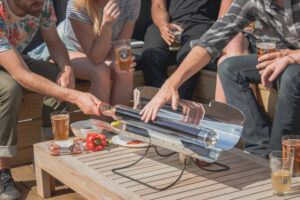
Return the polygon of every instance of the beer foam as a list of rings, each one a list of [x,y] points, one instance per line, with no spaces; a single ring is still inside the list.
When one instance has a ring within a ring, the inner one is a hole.
[[[276,43],[260,42],[262,43],[257,43],[256,47],[257,45],[257,48],[266,49],[266,50],[269,49],[275,49],[276,47]]]

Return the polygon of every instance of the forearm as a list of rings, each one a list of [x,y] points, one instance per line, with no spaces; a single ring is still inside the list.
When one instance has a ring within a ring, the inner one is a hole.
[[[57,85],[49,80],[30,71],[21,56],[13,49],[7,51],[0,54],[0,65],[4,67],[4,68],[20,85],[29,90],[34,91],[41,94],[54,97],[61,100],[68,101],[74,103],[76,96],[76,91],[65,88]]]
[[[65,101],[72,103],[75,103],[75,99],[77,95],[78,95],[76,91],[65,87],[60,86],[49,80],[43,77],[31,72],[25,72],[20,76],[16,77],[16,81],[25,88],[31,91],[33,91],[40,94],[53,97],[60,100]]]
[[[284,55],[287,56],[291,57],[291,58],[293,61],[293,63],[297,63],[300,64],[300,49],[296,50],[291,50],[287,49],[286,51],[285,49]]]
[[[190,52],[178,68],[167,81],[168,81],[172,83],[178,88],[189,78],[195,74],[211,61],[211,57],[207,50],[199,46],[195,46]]]
[[[104,62],[111,48],[112,30],[112,25],[108,25],[104,24],[101,29],[99,34],[96,38],[93,44],[91,50],[90,48],[89,56],[92,62],[96,64]]]
[[[57,42],[49,44],[47,44],[49,51],[50,55],[53,60],[58,66],[61,70],[62,71],[69,70],[70,67],[71,69],[71,65],[69,57],[68,52],[65,46],[61,40],[58,40]]]
[[[135,21],[129,21],[125,22],[125,23],[121,32],[118,38],[119,39],[131,39],[134,29],[135,23]]]
[[[169,15],[165,7],[161,5],[153,5],[151,9],[152,19],[154,23],[157,27],[162,27],[169,23],[170,19]]]

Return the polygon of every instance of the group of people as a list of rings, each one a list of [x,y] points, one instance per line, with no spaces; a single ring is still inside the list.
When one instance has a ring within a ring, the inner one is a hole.
[[[281,148],[281,135],[297,134],[300,129],[300,114],[299,110],[300,100],[300,83],[299,79],[300,47],[300,17],[297,13],[300,0],[152,0],[151,10],[153,22],[147,30],[141,62],[146,84],[151,86],[160,87],[159,91],[141,112],[142,118],[145,122],[154,120],[160,107],[167,103],[171,103],[173,109],[177,108],[179,98],[191,100],[197,81],[197,74],[204,66],[211,67],[218,66],[218,74],[216,92],[216,100],[230,104],[241,110],[245,116],[243,135],[246,142],[246,148],[251,152],[262,154]],[[42,112],[43,130],[51,126],[49,113],[56,110],[68,110],[68,103],[74,103],[86,114],[100,117],[98,107],[103,102],[113,105],[118,104],[128,105],[131,98],[133,87],[133,70],[121,71],[114,59],[113,42],[120,39],[130,39],[140,10],[140,0],[69,0],[66,13],[66,20],[56,28],[56,19],[51,0],[0,0],[0,123],[2,127],[0,131],[0,199],[20,199],[20,193],[15,186],[11,175],[9,162],[10,158],[16,155],[16,132],[17,116],[24,91],[29,90],[45,95]],[[268,87],[274,87],[279,91],[273,126],[260,108],[250,85],[260,83]],[[259,38],[249,25],[254,23],[260,26],[255,26],[262,34],[276,39],[280,45],[280,50],[257,58],[255,51],[255,39]],[[32,40],[39,28],[50,55],[48,61],[37,60],[21,53]],[[168,47],[176,38],[171,29],[177,23],[182,24],[181,46],[178,51],[171,51]],[[90,93],[79,92],[74,89],[75,78],[91,81]],[[178,67],[171,76],[167,78],[167,67],[175,63]],[[131,67],[136,67],[133,59]]]

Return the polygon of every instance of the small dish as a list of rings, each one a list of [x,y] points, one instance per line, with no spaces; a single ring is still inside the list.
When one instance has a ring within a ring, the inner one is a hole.
[[[70,124],[70,127],[75,136],[81,139],[86,139],[88,133],[102,133],[103,131],[103,129],[96,127],[89,121],[91,120],[81,120],[83,121],[78,121]]]
[[[146,142],[136,143],[138,144],[134,143],[129,143],[133,141],[137,141],[136,139],[130,138],[120,135],[115,135],[117,136],[113,136],[112,139],[113,144],[120,145],[120,146],[129,147],[138,148],[147,147],[149,144]]]

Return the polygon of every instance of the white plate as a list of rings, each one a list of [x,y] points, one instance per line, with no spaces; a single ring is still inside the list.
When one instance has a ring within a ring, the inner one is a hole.
[[[135,147],[133,148],[147,147],[148,145],[149,144],[145,142],[137,144],[128,144],[129,141],[136,140],[131,138],[130,138],[120,135],[115,135],[117,136],[113,136],[112,139],[113,144],[115,144],[126,147]]]
[[[103,132],[103,129],[96,127],[89,121],[91,120],[81,120],[83,121],[78,121],[70,124],[71,129],[75,136],[81,139],[83,139],[85,140],[87,136],[87,134],[92,132],[95,133],[99,133]]]

